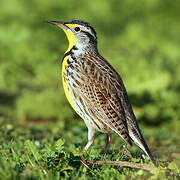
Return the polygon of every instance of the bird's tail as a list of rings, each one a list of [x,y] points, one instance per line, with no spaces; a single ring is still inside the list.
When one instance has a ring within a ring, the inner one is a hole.
[[[135,128],[133,128],[129,129],[129,134],[132,139],[135,143],[136,144],[143,150],[150,159],[152,163],[156,166],[157,165],[155,160],[150,151],[147,144],[146,143],[139,129],[139,127]]]

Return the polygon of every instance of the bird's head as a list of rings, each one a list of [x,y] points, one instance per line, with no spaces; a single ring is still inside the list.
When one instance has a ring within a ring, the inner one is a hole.
[[[95,30],[91,27],[89,23],[76,19],[66,22],[56,21],[48,21],[48,23],[50,23],[59,27],[65,31],[63,32],[65,32],[69,42],[69,46],[67,52],[72,49],[73,46],[80,50],[83,50],[87,48],[97,48],[97,38]]]

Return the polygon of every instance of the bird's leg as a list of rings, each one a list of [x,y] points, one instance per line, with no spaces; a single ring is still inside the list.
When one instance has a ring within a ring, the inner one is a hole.
[[[84,150],[84,151],[88,151],[86,150],[93,144],[95,136],[95,129],[91,127],[88,127],[88,142],[85,147]]]
[[[104,150],[103,160],[104,160],[107,153],[107,150],[110,143],[111,138],[111,134],[106,134],[106,144]]]

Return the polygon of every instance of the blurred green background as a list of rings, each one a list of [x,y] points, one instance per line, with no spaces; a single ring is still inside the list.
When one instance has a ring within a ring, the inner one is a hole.
[[[170,152],[176,152],[179,147],[178,137],[180,136],[180,129],[179,125],[180,113],[180,25],[180,4],[178,0],[142,0],[136,1],[130,0],[92,1],[54,0],[49,1],[39,0],[33,0],[29,1],[23,0],[1,0],[0,21],[0,119],[1,127],[7,127],[3,124],[20,124],[25,126],[30,123],[33,127],[42,124],[48,126],[50,123],[55,130],[57,138],[61,130],[62,137],[71,139],[71,143],[78,141],[83,146],[87,140],[87,130],[81,119],[77,116],[68,103],[64,94],[61,81],[61,60],[68,45],[64,32],[56,27],[44,22],[46,20],[56,20],[65,21],[77,18],[88,22],[97,30],[99,52],[113,65],[123,78],[131,102],[138,120],[148,142],[157,156],[162,156],[161,153],[165,151]],[[73,128],[74,132],[68,136],[63,135],[67,132],[71,133]],[[84,136],[82,144],[81,137],[82,132]],[[170,145],[174,145],[172,149],[168,149]]]
[[[63,92],[61,80],[61,67],[60,62],[67,47],[68,43],[64,33],[59,29],[43,22],[46,20],[59,20],[66,21],[75,18],[81,19],[90,22],[92,26],[96,29],[98,36],[100,53],[111,63],[120,74],[124,80],[129,95],[137,116],[143,123],[151,125],[162,125],[165,123],[172,123],[180,118],[180,102],[179,104],[180,95],[179,91],[180,87],[180,25],[179,17],[180,17],[179,5],[178,1],[142,0],[138,2],[130,0],[116,1],[86,1],[81,0],[77,2],[71,1],[45,1],[41,0],[28,2],[24,0],[13,1],[7,0],[3,0],[1,4],[0,21],[0,109],[0,113],[1,117],[12,118],[17,121],[46,119],[63,121],[66,119],[72,119],[73,111],[68,104]]]

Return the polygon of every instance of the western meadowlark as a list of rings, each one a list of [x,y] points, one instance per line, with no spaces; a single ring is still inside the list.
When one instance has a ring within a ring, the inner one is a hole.
[[[62,64],[62,76],[64,91],[69,102],[73,108],[84,121],[88,129],[88,142],[85,147],[85,151],[91,146],[94,141],[95,135],[95,130],[97,130],[106,133],[106,143],[104,153],[104,158],[111,138],[111,132],[114,132],[124,139],[127,144],[132,145],[133,140],[149,157],[151,161],[155,164],[154,159],[140,131],[127,94],[125,87],[121,78],[114,68],[100,55],[97,49],[97,38],[95,30],[91,27],[89,23],[77,19],[66,22],[56,21],[47,21],[50,23],[63,29],[69,41],[69,46],[63,57]]]

